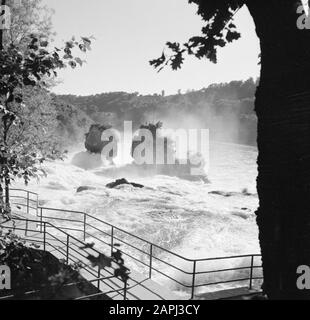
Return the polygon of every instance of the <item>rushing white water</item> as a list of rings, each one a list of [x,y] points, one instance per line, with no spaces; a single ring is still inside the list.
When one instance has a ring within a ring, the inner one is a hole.
[[[152,242],[188,258],[209,258],[220,256],[259,253],[258,234],[255,219],[255,211],[258,205],[255,184],[257,172],[256,165],[257,152],[254,147],[218,143],[212,145],[210,153],[210,170],[209,174],[210,184],[182,180],[176,177],[159,176],[149,177],[136,176],[132,173],[129,178],[121,168],[109,170],[102,168],[86,171],[71,164],[72,153],[65,162],[58,161],[45,163],[44,168],[48,176],[38,182],[32,181],[27,188],[18,183],[19,187],[36,192],[40,195],[41,204],[45,206],[70,210],[85,211],[99,218]],[[106,184],[115,180],[114,174],[145,186],[142,190],[128,186],[121,186],[115,189],[105,188]],[[192,265],[177,261],[167,255],[167,260],[189,271]],[[79,186],[89,186],[95,189],[79,193],[75,192]],[[175,275],[179,280],[190,282],[184,275]],[[198,271],[203,269],[207,266],[197,265]],[[140,270],[142,266],[134,266],[131,262],[131,266]],[[165,281],[163,277],[157,276],[159,281]],[[174,285],[173,289],[181,289]],[[239,260],[237,266],[243,263]],[[242,192],[245,188],[248,193]]]

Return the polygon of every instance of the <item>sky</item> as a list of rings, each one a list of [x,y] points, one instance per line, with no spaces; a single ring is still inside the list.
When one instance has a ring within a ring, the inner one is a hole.
[[[219,50],[218,63],[214,64],[204,59],[187,58],[181,70],[173,71],[168,68],[158,74],[149,64],[149,60],[160,57],[166,41],[186,42],[191,36],[199,35],[204,22],[196,13],[197,7],[186,0],[83,0],[43,0],[47,6],[56,10],[53,19],[54,29],[57,34],[55,38],[56,44],[69,39],[73,36],[94,36],[92,51],[80,56],[88,62],[83,67],[75,70],[67,70],[60,72],[61,83],[54,88],[54,92],[61,94],[87,95],[115,91],[138,92],[142,94],[148,94],[161,93],[163,89],[168,94],[175,94],[180,89],[184,92],[188,90],[199,90],[211,84],[258,77],[260,68],[258,64],[259,44],[252,19],[246,8],[239,11],[235,21],[242,35],[241,39]]]

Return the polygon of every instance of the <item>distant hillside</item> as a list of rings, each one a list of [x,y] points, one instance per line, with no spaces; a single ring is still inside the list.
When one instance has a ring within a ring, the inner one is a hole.
[[[163,121],[165,128],[206,128],[210,128],[211,139],[237,143],[255,145],[256,141],[257,120],[254,111],[254,98],[257,82],[252,79],[245,81],[233,81],[229,83],[215,84],[201,90],[168,96],[160,95],[150,95],[144,96],[137,93],[113,92],[87,96],[63,95],[57,97],[58,101],[62,101],[58,107],[65,118],[61,121],[68,132],[76,131],[75,121],[84,128],[92,121],[105,125],[110,124],[117,128],[122,128],[124,120],[133,121],[135,129],[145,122]],[[68,111],[75,116],[73,120],[70,115],[64,116]]]

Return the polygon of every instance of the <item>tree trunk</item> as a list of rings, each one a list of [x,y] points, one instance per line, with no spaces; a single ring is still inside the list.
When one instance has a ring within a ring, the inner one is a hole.
[[[3,41],[4,43],[3,37],[4,33],[2,28],[0,28],[0,50],[3,50]],[[6,5],[6,0],[1,0],[1,5],[4,6]]]
[[[5,212],[4,207],[4,200],[3,189],[0,183],[0,215],[2,216],[4,213]],[[0,50],[3,50],[3,31],[4,30],[0,29]],[[6,3],[6,0],[1,0],[1,4],[3,7]]]
[[[5,198],[5,204],[4,213],[9,215],[11,213],[10,202],[10,180],[11,182],[8,165],[9,167],[9,161],[7,157],[4,160],[6,167],[4,171],[4,178]],[[3,143],[7,150],[8,150],[8,133],[11,126],[13,122],[12,118],[8,117],[5,114],[2,118],[3,128]],[[8,104],[6,101],[6,107],[8,110]],[[1,192],[3,195],[3,190],[1,186]]]
[[[4,200],[3,189],[1,183],[0,184],[0,221],[3,216],[4,214]]]
[[[10,180],[7,176],[7,178],[5,178],[5,200],[6,208],[9,209],[10,207]],[[8,177],[8,174],[7,175]]]
[[[257,219],[263,263],[264,277],[264,284],[263,289],[270,299],[310,299],[310,290],[298,290],[296,283],[298,278],[297,269],[300,265],[310,265],[310,53],[310,31],[298,29],[296,8],[301,4],[294,0],[278,0],[260,1],[248,0],[248,7],[255,22],[257,34],[260,40],[262,53],[261,60],[262,67],[260,84],[256,94],[256,110],[258,118],[258,173],[257,185],[260,203],[257,213]]]

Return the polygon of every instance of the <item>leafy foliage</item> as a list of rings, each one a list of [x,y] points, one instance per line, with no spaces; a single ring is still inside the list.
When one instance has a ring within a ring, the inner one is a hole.
[[[5,232],[0,227],[0,265],[5,265],[10,266],[12,283],[12,291],[8,292],[3,292],[4,295],[13,294],[15,299],[24,298],[25,292],[34,291],[38,291],[38,299],[58,299],[66,293],[65,286],[69,284],[76,283],[78,289],[82,291],[87,290],[87,282],[79,273],[81,266],[79,263],[68,265],[63,261],[58,260],[52,256],[42,251],[38,250],[38,246],[34,244],[27,245],[26,241],[22,240],[13,231]],[[65,296],[62,298],[71,298]]]
[[[74,57],[73,50],[75,47],[84,52],[90,49],[91,40],[83,37],[80,43],[74,39],[68,41],[62,49],[55,48],[50,51],[48,41],[43,41],[35,35],[31,35],[29,44],[23,52],[19,48],[11,44],[4,50],[0,50],[0,115],[2,124],[0,128],[0,187],[4,182],[7,190],[11,180],[16,176],[23,177],[26,184],[32,176],[36,176],[37,170],[36,164],[41,163],[44,159],[42,152],[43,148],[38,148],[38,144],[32,143],[36,137],[34,136],[25,143],[25,140],[17,145],[15,140],[12,146],[9,142],[10,131],[16,128],[25,127],[25,119],[24,104],[25,100],[24,96],[26,87],[44,88],[46,84],[44,80],[47,77],[57,76],[57,70],[64,68],[68,65],[75,69],[77,63],[83,64],[82,60],[78,57]],[[2,213],[9,211],[9,203],[7,198],[5,207],[1,206]],[[50,155],[57,157],[57,152],[52,148]],[[1,202],[2,200],[2,194],[0,194]]]
[[[233,18],[236,13],[244,4],[246,0],[223,0],[219,1],[213,0],[189,0],[189,3],[195,3],[198,7],[198,13],[206,23],[202,30],[202,36],[194,36],[182,45],[176,42],[166,42],[167,49],[172,53],[168,55],[165,51],[162,54],[158,59],[151,60],[150,64],[160,71],[169,64],[173,70],[180,69],[183,63],[185,55],[193,55],[199,59],[206,58],[215,64],[217,61],[217,48],[222,47],[240,38],[240,33],[236,30],[236,26],[233,22]]]
[[[88,265],[79,261],[72,264],[68,264],[63,260],[59,260],[51,254],[40,250],[40,246],[34,243],[30,243],[17,236],[14,231],[15,229],[14,221],[10,221],[13,225],[12,230],[6,231],[0,226],[0,265],[6,265],[11,269],[12,290],[8,292],[0,292],[0,296],[13,295],[15,299],[24,299],[25,292],[37,291],[35,298],[44,299],[71,299],[72,295],[81,294],[86,295],[98,291],[94,287],[81,276],[81,270]],[[113,253],[111,258],[101,253],[96,257],[89,254],[88,259],[93,267],[98,267],[101,269],[111,268],[114,272],[114,276],[119,278],[125,283],[129,278],[129,269],[125,266],[121,251],[116,249]],[[95,244],[91,243],[80,248],[85,254],[87,249],[93,249]],[[77,291],[65,290],[68,285],[74,286]],[[115,248],[121,247],[115,243]]]
[[[1,75],[0,84],[0,95],[5,97],[5,103],[12,103],[10,102],[22,103],[22,96],[14,91],[18,88],[22,88],[25,86],[45,86],[43,79],[46,76],[50,77],[57,74],[56,70],[64,68],[68,65],[75,68],[78,60],[82,65],[82,59],[73,56],[72,50],[76,45],[83,51],[88,50],[90,41],[83,37],[81,43],[74,40],[68,41],[63,49],[54,48],[53,50],[48,50],[48,42],[42,41],[34,35],[30,35],[30,41],[25,52],[21,52],[18,47],[11,45],[5,50],[0,51],[0,63],[1,67],[0,71]],[[4,109],[7,106],[2,106],[3,111],[9,111]]]
[[[156,132],[161,129],[163,128],[163,123],[161,122],[156,122],[158,123],[153,124],[155,123],[148,123],[144,125],[142,125],[141,124],[140,129],[144,129],[148,130],[152,133],[153,137],[156,137]]]
[[[35,34],[41,37],[46,40],[50,40],[54,34],[52,30],[52,20],[53,10],[44,5],[42,0],[20,0],[20,2],[13,0],[6,0],[7,5],[11,8],[11,23],[10,30],[4,33],[4,44],[6,47],[10,45],[18,46],[20,50],[24,51],[27,47],[29,42],[29,38],[31,34]]]

